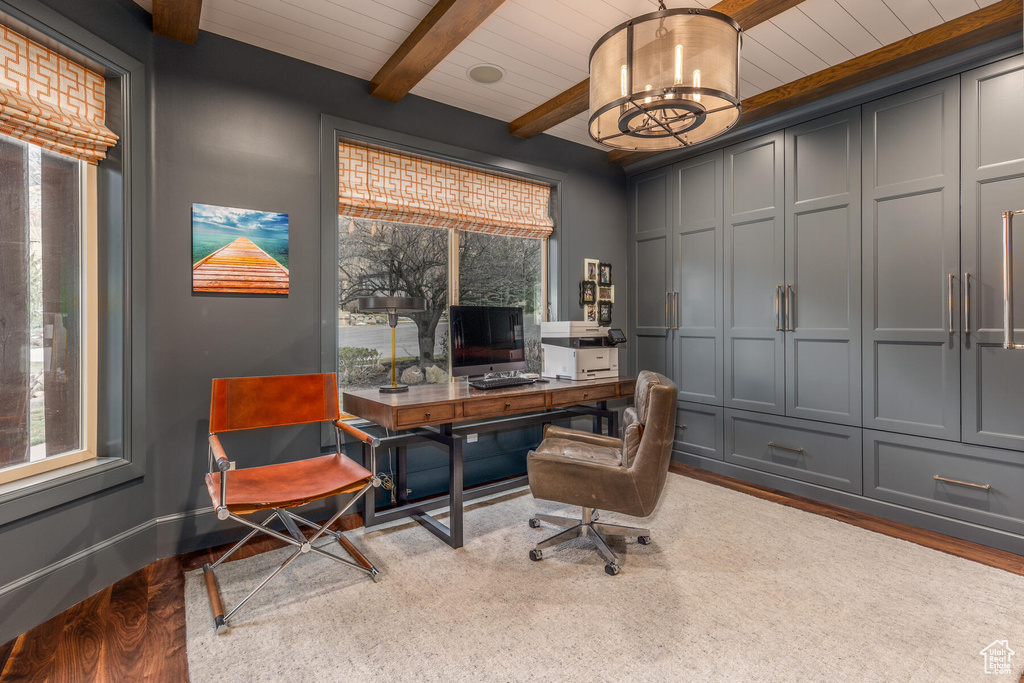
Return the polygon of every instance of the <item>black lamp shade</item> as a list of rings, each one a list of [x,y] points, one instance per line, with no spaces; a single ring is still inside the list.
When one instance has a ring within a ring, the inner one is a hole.
[[[426,310],[426,301],[421,297],[397,297],[393,296],[385,297],[371,296],[371,297],[358,297],[358,309],[363,312],[409,313],[421,312]]]

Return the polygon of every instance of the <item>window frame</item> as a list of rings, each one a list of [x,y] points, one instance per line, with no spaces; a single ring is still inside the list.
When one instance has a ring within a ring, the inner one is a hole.
[[[321,227],[320,364],[321,372],[336,372],[338,352],[337,307],[338,275],[337,259],[339,247],[338,226],[338,142],[343,139],[386,147],[395,150],[488,171],[512,175],[544,183],[551,187],[551,213],[555,229],[545,241],[547,247],[542,249],[542,287],[544,291],[546,319],[557,319],[559,300],[559,274],[557,266],[561,235],[561,186],[566,174],[545,168],[493,155],[430,140],[322,113],[320,136],[320,167]],[[451,292],[453,277],[449,272],[449,304],[456,300],[459,292]],[[324,430],[322,446],[333,444],[333,435]],[[455,240],[449,235],[449,254]],[[458,276],[456,272],[453,282],[457,288]]]
[[[83,360],[83,376],[93,364],[95,381],[83,393],[83,418],[94,425],[83,446],[92,447],[96,457],[0,485],[0,526],[143,477],[146,473],[145,346],[145,229],[148,210],[146,76],[143,64],[57,12],[30,0],[0,0],[0,14],[12,21],[12,28],[27,30],[30,37],[42,36],[102,66],[109,83],[116,80],[123,115],[117,153],[121,167],[88,167],[95,180],[96,239],[87,246],[95,260],[87,270],[94,278],[96,301],[83,319],[86,335],[94,335],[94,355]],[[120,273],[120,278],[108,276],[109,272]]]

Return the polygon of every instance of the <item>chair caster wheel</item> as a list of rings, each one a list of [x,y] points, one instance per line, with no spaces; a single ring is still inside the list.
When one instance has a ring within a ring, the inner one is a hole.
[[[529,556],[531,560],[536,561],[540,561],[543,557],[542,551],[537,549],[531,549],[529,552]]]
[[[651,537],[649,536],[639,536],[637,539],[638,543],[642,545],[649,545],[651,542]]]
[[[529,518],[529,524],[530,528],[541,528],[541,521],[535,518],[531,518],[530,520]]]
[[[611,563],[607,563],[605,566],[605,570],[608,575],[614,576],[619,574],[620,570],[619,565]]]

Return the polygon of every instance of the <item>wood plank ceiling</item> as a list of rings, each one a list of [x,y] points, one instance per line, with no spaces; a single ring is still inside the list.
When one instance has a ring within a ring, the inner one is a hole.
[[[573,88],[587,78],[589,53],[595,41],[610,28],[634,16],[656,9],[657,0],[506,0],[411,89],[410,93],[509,122]],[[805,0],[744,31],[742,54],[740,96],[745,99],[798,80],[998,2],[994,0]],[[200,28],[370,81],[434,7],[434,0],[203,0]],[[588,138],[586,111],[548,129],[547,134],[605,150]],[[503,81],[488,85],[469,80],[466,70],[481,63],[497,64],[507,73]],[[668,7],[716,5],[713,0],[667,0]],[[152,0],[134,0],[149,10]]]

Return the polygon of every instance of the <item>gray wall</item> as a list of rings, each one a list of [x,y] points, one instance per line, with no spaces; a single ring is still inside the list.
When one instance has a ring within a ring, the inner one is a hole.
[[[509,136],[506,123],[412,96],[394,104],[370,98],[366,82],[204,32],[193,47],[152,35],[150,16],[129,0],[48,0],[44,3],[147,65],[151,125],[151,221],[140,228],[147,232],[148,430],[148,474],[142,480],[0,527],[0,548],[7,549],[0,567],[0,613],[11,615],[0,622],[0,643],[157,557],[209,543],[215,519],[187,514],[210,503],[200,489],[207,462],[205,442],[211,377],[319,371],[319,124],[324,113],[561,172],[560,317],[582,318],[576,291],[584,256],[612,262],[617,292],[616,319],[624,324],[626,293],[626,205],[624,172],[607,162],[605,153],[545,135],[526,141]],[[192,296],[190,286],[190,208],[194,202],[280,211],[290,214],[291,292],[282,299]],[[246,448],[246,463],[260,464],[291,459],[318,449],[317,431],[297,429],[226,443],[227,448]]]

